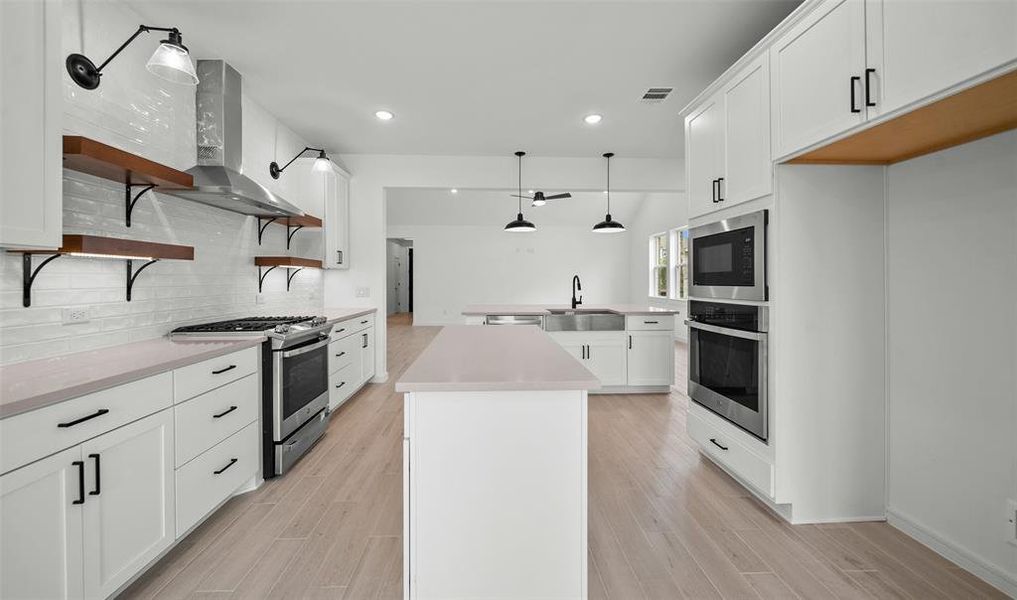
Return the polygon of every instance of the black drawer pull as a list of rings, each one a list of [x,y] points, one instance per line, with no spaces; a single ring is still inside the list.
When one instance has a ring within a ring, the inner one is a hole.
[[[338,389],[344,386],[347,383],[344,381],[335,386],[336,388],[337,389]]]
[[[60,428],[67,428],[106,414],[109,413],[109,409],[99,409],[93,414],[65,423],[59,423],[58,426]]]
[[[717,179],[717,202],[723,202],[725,199],[721,193],[722,187],[722,183],[725,179],[722,177]]]
[[[343,328],[341,328],[336,330],[335,329],[334,333],[340,333],[345,331],[347,329]]]
[[[83,461],[73,461],[71,465],[78,467],[78,492],[79,498],[71,503],[73,504],[83,504],[85,500],[84,477],[84,471],[85,469]]]
[[[99,454],[90,454],[89,457],[94,459],[95,467],[95,481],[94,490],[88,494],[91,495],[100,495],[101,491],[101,475],[100,471],[101,465],[101,459]]]
[[[710,442],[717,446],[718,447],[723,450],[728,450],[728,447],[724,446],[717,442],[715,438],[710,438]]]
[[[229,365],[229,366],[222,369],[217,370],[213,370],[212,373],[213,375],[217,375],[231,370],[236,368],[238,366],[234,365]]]
[[[644,324],[657,324],[660,322],[656,321],[645,321],[644,319]]]
[[[867,68],[865,71],[865,102],[866,106],[871,107],[877,106],[876,104],[871,98],[871,90],[872,86],[871,75],[875,73],[877,69],[871,68]]]
[[[218,414],[214,414],[213,417],[217,419],[222,417],[238,409],[238,407],[234,405],[228,409],[223,412]]]
[[[719,202],[718,198],[719,194],[719,180],[715,178],[712,182],[712,195],[713,193],[712,202],[717,203]]]
[[[370,321],[368,320],[364,320],[359,323],[361,324],[366,324]]]
[[[238,462],[238,458],[232,458],[228,464],[224,467],[220,469],[212,472],[216,475],[221,474]]]
[[[861,81],[861,77],[857,76],[850,76],[850,112],[855,113],[860,113],[861,109],[856,105],[856,96],[855,92],[856,88],[856,83],[859,83]]]
[[[344,351],[334,355],[338,358],[343,356],[347,353]]]

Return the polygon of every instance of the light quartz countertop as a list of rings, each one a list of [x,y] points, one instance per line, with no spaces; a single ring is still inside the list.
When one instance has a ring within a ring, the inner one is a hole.
[[[461,313],[466,316],[505,315],[542,316],[550,314],[550,310],[571,310],[571,304],[519,304],[513,305],[509,304],[501,305],[494,304],[488,305],[467,305]],[[581,305],[576,308],[577,311],[600,311],[626,315],[668,315],[679,314],[679,310],[675,309],[632,304],[605,304],[603,305]]]
[[[5,418],[141,379],[184,366],[259,345],[266,340],[263,336],[254,335],[250,337],[193,341],[172,341],[166,337],[8,365],[0,367],[0,419]]]
[[[322,314],[327,318],[327,324],[333,324],[337,322],[370,314],[376,313],[378,309],[371,307],[339,307],[337,308],[325,308]]]
[[[445,326],[394,386],[398,392],[470,391],[595,390],[601,386],[599,380],[576,359],[536,326],[498,327],[480,327],[464,325]]]

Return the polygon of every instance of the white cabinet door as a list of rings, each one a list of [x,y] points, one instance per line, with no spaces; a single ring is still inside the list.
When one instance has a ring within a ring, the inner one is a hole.
[[[81,444],[81,453],[86,465],[86,501],[84,505],[84,581],[86,596],[90,598],[104,598],[109,596],[170,545],[175,538],[174,495],[173,410],[165,410]]]
[[[325,174],[325,221],[324,225],[325,233],[325,254],[323,263],[326,268],[349,269],[349,220],[350,178],[348,174],[337,169]]]
[[[686,118],[686,134],[687,186],[689,197],[690,217],[695,217],[711,212],[720,208],[717,191],[718,179],[723,178],[723,146],[724,142],[722,97],[715,96]]]
[[[0,597],[7,598],[53,600],[83,597],[82,558],[82,505],[74,502],[82,501],[84,469],[79,445],[3,475],[0,479]]]
[[[889,112],[1017,59],[1017,0],[953,0],[941,2],[919,2],[911,0],[866,0],[868,66],[876,70],[871,75],[875,105],[869,115]]]
[[[724,207],[772,194],[772,172],[770,126],[770,82],[768,57],[764,54],[758,58],[731,81],[723,91],[725,120],[723,128],[725,133],[724,146],[725,168],[720,193]]]
[[[602,386],[625,386],[627,381],[627,371],[626,367],[627,359],[626,339],[624,333],[620,332],[607,334],[593,334],[588,337],[586,348],[587,357],[583,364],[600,380]]]
[[[825,0],[820,6],[791,29],[771,47],[773,133],[775,138],[775,157],[784,156],[847,130],[863,122],[866,114],[864,91],[865,59],[865,6],[862,0]]]
[[[672,385],[674,376],[674,343],[672,331],[634,331],[629,333],[628,364],[628,384],[632,386],[657,386]]]
[[[58,248],[62,240],[62,145],[61,128],[62,110],[61,77],[64,72],[61,51],[61,3],[57,0],[6,0],[0,3],[0,246],[15,247]]]
[[[361,371],[360,384],[368,382],[375,374],[375,364],[376,360],[375,351],[375,331],[373,327],[370,327],[360,333],[357,337],[360,341],[361,363],[362,366]]]

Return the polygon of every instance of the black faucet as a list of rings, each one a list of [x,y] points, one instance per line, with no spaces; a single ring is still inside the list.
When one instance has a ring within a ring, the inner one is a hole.
[[[572,282],[572,291],[571,306],[574,311],[578,305],[582,304],[582,296],[581,294],[577,301],[576,295],[576,291],[582,291],[581,283],[578,275],[574,275]]]

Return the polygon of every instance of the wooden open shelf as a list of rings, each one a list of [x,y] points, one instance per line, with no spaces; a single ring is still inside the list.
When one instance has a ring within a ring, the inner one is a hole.
[[[888,165],[1017,128],[1017,71],[1013,71],[922,107],[787,161],[786,164],[831,164]]]
[[[318,228],[322,228],[323,223],[320,218],[309,215],[303,215],[305,216],[293,217],[286,217],[279,220],[289,227]]]
[[[63,167],[125,184],[136,185],[154,185],[164,189],[185,189],[193,187],[193,179],[191,175],[133,154],[81,136],[63,136]]]
[[[24,250],[18,251],[27,254],[85,254],[99,257],[106,256],[113,258],[142,258],[184,260],[194,260],[194,247],[178,245],[87,235],[70,234],[63,236],[62,246],[55,250]]]
[[[298,268],[304,268],[308,267],[322,269],[322,261],[320,260],[288,256],[261,256],[255,258],[255,264],[260,267],[275,267]]]

